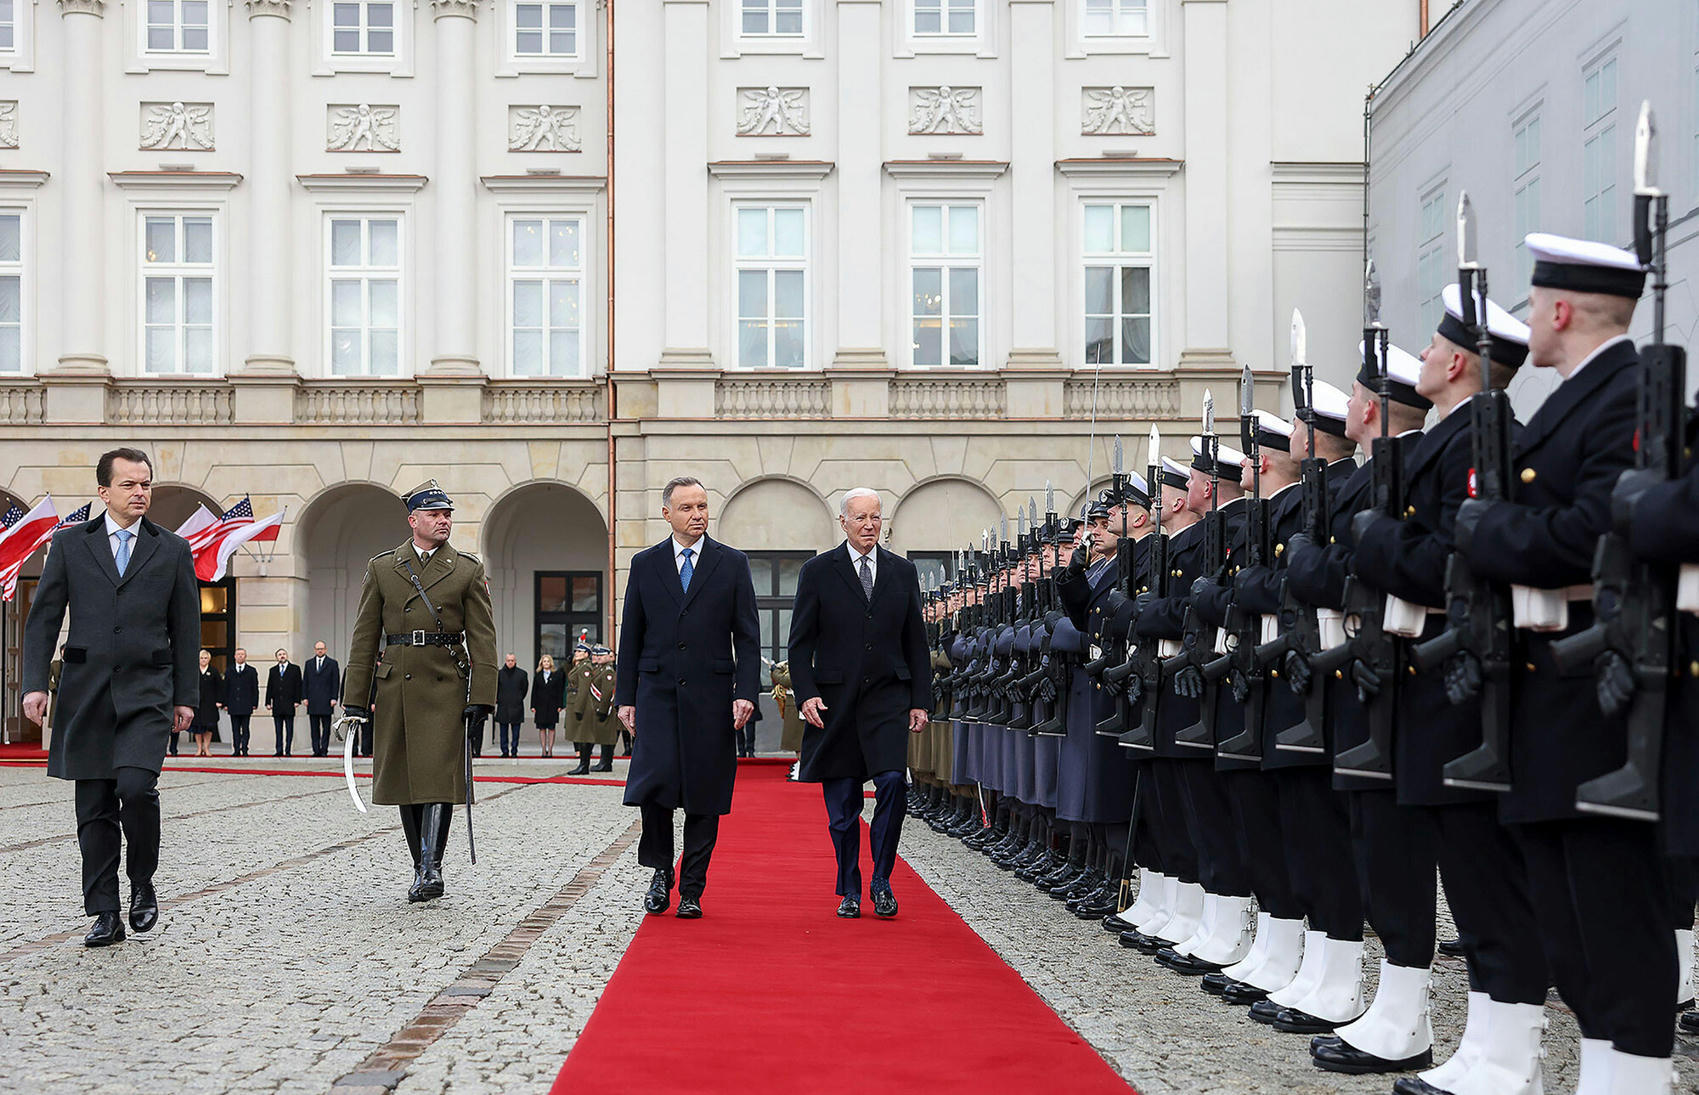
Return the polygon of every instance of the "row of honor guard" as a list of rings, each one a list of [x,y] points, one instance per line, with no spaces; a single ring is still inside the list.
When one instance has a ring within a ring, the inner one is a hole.
[[[1458,208],[1459,282],[1444,289],[1444,314],[1417,356],[1391,346],[1370,264],[1360,370],[1348,393],[1312,377],[1300,314],[1292,320],[1293,423],[1254,405],[1250,370],[1242,378],[1236,449],[1221,441],[1209,395],[1187,464],[1162,456],[1153,426],[1144,474],[1123,468],[1117,438],[1112,482],[1077,523],[1035,505],[963,555],[930,602],[938,718],[913,744],[911,810],[1146,954],[1262,1024],[1304,1035],[1316,1066],[1341,1073],[1394,1073],[1402,1095],[1535,1095],[1542,1091],[1546,992],[1554,985],[1580,1024],[1578,1095],[1650,1095],[1671,1090],[1676,1014],[1691,1005],[1699,790],[1699,465],[1691,459],[1683,349],[1663,342],[1665,199],[1649,179],[1651,114],[1643,109],[1637,150],[1636,251],[1538,233],[1525,240],[1534,261],[1527,325],[1490,300],[1467,195]],[[1435,949],[1448,947],[1468,963],[1468,1011],[1456,1051],[1436,1066],[1429,998]],[[1522,368],[1553,370],[1562,381],[1525,424],[1514,420],[1505,389]],[[1649,274],[1653,283],[1652,342],[1638,351],[1627,333]],[[1365,990],[1364,921],[1386,948],[1373,998]],[[1437,874],[1460,938],[1436,940]],[[1679,1026],[1699,1034],[1699,1013],[1686,1012]]]

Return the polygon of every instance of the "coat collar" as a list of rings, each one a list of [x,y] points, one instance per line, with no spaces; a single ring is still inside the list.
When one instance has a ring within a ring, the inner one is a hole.
[[[1597,393],[1637,360],[1639,354],[1633,343],[1625,339],[1606,348],[1594,358],[1578,373],[1563,382],[1547,397],[1521,432],[1514,449],[1515,456],[1519,458],[1532,450],[1554,434],[1571,414],[1588,403]]]
[[[453,571],[458,563],[458,553],[448,541],[433,552],[422,568],[410,538],[393,552],[394,567],[407,579],[409,564],[424,588],[429,589]]]
[[[704,584],[706,579],[717,566],[723,553],[718,544],[705,534],[695,546],[695,557],[692,563],[692,583],[688,592],[683,588],[672,536],[656,545],[656,564],[661,567],[662,585],[681,607],[688,607]]]
[[[892,573],[894,555],[876,543],[873,553],[875,563],[874,587],[871,599],[865,598],[859,575],[851,562],[849,549],[846,542],[842,542],[829,553],[833,568],[858,597],[862,597],[870,604],[878,599],[894,579]]]
[[[85,542],[102,570],[117,587],[121,588],[136,574],[158,549],[162,536],[160,528],[144,516],[133,527],[136,533],[129,563],[123,576],[119,575],[107,539],[105,514],[100,519],[84,522],[88,538]]]

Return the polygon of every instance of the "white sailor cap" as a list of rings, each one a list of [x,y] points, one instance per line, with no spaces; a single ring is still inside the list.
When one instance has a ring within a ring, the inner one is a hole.
[[[1526,361],[1530,328],[1489,298],[1486,303],[1486,316],[1492,362],[1518,368]],[[1438,327],[1438,334],[1467,352],[1475,352],[1477,348],[1476,334],[1464,318],[1462,291],[1457,283],[1448,283],[1443,287],[1442,294],[1445,313]]]
[[[1313,412],[1308,408],[1300,408],[1296,419],[1307,422],[1312,416],[1317,430],[1341,437],[1345,436],[1348,416],[1349,397],[1340,388],[1321,380],[1313,380],[1311,397]]]
[[[1250,432],[1253,422],[1256,435],[1256,444],[1261,448],[1268,448],[1289,452],[1293,425],[1276,414],[1260,409],[1254,409],[1250,422],[1242,423],[1241,432],[1246,444],[1250,444]]]
[[[1432,407],[1431,401],[1418,394],[1415,388],[1420,372],[1420,360],[1413,355],[1388,343],[1386,364],[1390,400],[1425,411]],[[1373,357],[1365,352],[1365,344],[1360,342],[1357,349],[1364,362],[1356,379],[1371,392],[1378,392],[1380,384],[1378,354]]]
[[[1227,445],[1217,442],[1216,459],[1212,465],[1202,437],[1194,434],[1190,439],[1191,449],[1193,454],[1192,469],[1207,474],[1214,474],[1222,478],[1238,479],[1246,458],[1242,452]]]
[[[1617,296],[1637,301],[1643,291],[1646,271],[1634,253],[1606,244],[1543,233],[1531,233],[1525,237],[1525,244],[1534,261],[1531,284],[1561,290]]]
[[[1185,490],[1189,483],[1189,466],[1164,455],[1161,459],[1161,468],[1159,477],[1162,484],[1178,490]]]

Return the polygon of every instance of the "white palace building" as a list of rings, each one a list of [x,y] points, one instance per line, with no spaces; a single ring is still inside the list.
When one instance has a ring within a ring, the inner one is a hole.
[[[161,524],[250,497],[259,516],[288,509],[273,556],[238,556],[230,579],[204,591],[204,638],[222,663],[239,643],[263,666],[280,644],[301,658],[318,638],[343,656],[364,561],[405,536],[398,491],[435,476],[458,504],[455,542],[488,562],[502,647],[528,665],[581,630],[606,638],[629,555],[663,535],[657,490],[673,474],[707,481],[720,539],[752,551],[769,648],[781,648],[798,562],[834,542],[837,496],[855,484],[881,490],[894,548],[942,561],[1050,483],[1074,507],[1108,468],[1108,437],[1124,432],[1129,464],[1142,467],[1148,421],[1176,440],[1192,431],[1206,386],[1227,410],[1241,363],[1262,372],[1270,401],[1284,379],[1289,312],[1301,306],[1321,374],[1349,377],[1361,324],[1364,94],[1427,30],[1419,0],[0,0],[0,509],[52,493],[63,514],[93,497],[93,462],[104,448],[133,443],[153,454]],[[5,611],[0,709],[17,739],[19,632],[38,558]]]

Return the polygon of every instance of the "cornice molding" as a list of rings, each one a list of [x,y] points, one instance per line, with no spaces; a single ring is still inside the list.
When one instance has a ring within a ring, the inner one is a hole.
[[[1008,161],[952,159],[926,159],[922,160],[896,160],[884,162],[883,167],[886,174],[897,179],[930,178],[997,178],[1009,169]]]
[[[485,189],[493,193],[599,193],[607,189],[607,180],[605,176],[587,176],[552,174],[527,174],[523,175],[501,175],[481,176],[480,181]]]
[[[288,21],[291,17],[292,0],[246,0],[250,19],[262,17],[276,17]]]
[[[105,0],[58,0],[62,16],[74,14],[88,14],[100,18],[104,16]]]
[[[723,179],[798,179],[819,180],[830,174],[836,164],[831,161],[777,160],[754,160],[750,161],[715,161],[707,164],[708,171],[713,177]]]
[[[50,177],[50,173],[44,170],[24,169],[9,169],[0,169],[0,189],[33,189],[41,187]]]
[[[1064,158],[1055,162],[1056,171],[1067,177],[1170,177],[1180,172],[1184,165],[1184,160],[1167,158],[1123,157]]]
[[[232,190],[241,183],[243,177],[240,173],[213,171],[109,171],[108,176],[118,188],[128,190]]]
[[[312,193],[413,193],[423,188],[428,183],[428,176],[413,174],[335,173],[303,174],[295,176],[302,187]]]

